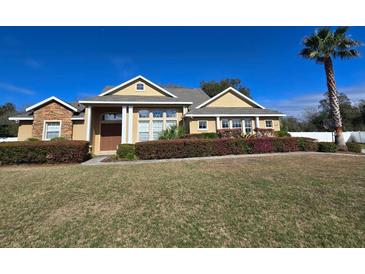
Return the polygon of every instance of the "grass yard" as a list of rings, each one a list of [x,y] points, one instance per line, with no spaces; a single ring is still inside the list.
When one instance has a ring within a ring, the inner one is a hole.
[[[365,157],[356,157],[328,155],[291,155],[260,158],[246,158],[225,160],[181,162],[124,166],[113,165],[103,166],[82,166],[78,165],[33,167],[0,167],[0,211],[0,247],[365,247]]]

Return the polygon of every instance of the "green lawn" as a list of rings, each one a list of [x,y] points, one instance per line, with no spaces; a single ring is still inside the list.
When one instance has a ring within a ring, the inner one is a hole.
[[[106,166],[84,166],[76,165],[33,167],[0,167],[0,198],[1,202],[0,235],[0,247],[233,247],[365,247],[365,157],[356,157],[328,155],[291,155],[260,158],[246,158],[226,160],[181,162],[127,166],[110,165]]]

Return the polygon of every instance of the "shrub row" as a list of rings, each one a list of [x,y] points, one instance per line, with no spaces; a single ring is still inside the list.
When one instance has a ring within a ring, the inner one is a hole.
[[[116,154],[119,159],[123,159],[134,160],[135,158],[135,145],[133,144],[120,144],[118,147]]]
[[[362,148],[361,144],[357,143],[349,142],[347,143],[346,143],[348,150],[348,151],[357,153],[361,153]]]
[[[217,130],[218,137],[223,138],[238,138],[242,136],[242,130],[240,128],[236,128],[234,129],[221,129]]]
[[[18,142],[0,143],[0,165],[9,164],[17,164],[26,163],[30,164],[41,163],[68,163],[83,162],[89,158],[89,144],[85,141],[36,141],[38,142],[30,141],[23,142]]]
[[[337,151],[338,150],[338,146],[334,143],[330,142],[318,142],[318,151],[321,152],[329,152],[333,153]]]
[[[213,132],[208,132],[210,133],[204,133],[192,134],[188,134],[184,135],[184,139],[210,139],[219,138],[219,135],[217,133]]]
[[[161,141],[140,142],[135,145],[136,151],[136,155],[141,159],[158,159],[179,158],[196,157],[213,156],[235,154],[246,154],[279,152],[300,151],[317,151],[318,148],[313,139],[303,138],[284,137],[282,138],[255,138],[251,139],[233,138],[209,139],[184,139],[168,141],[160,140]]]

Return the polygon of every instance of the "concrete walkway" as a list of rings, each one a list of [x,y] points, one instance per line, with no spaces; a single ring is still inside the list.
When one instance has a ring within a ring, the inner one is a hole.
[[[155,163],[178,162],[186,161],[217,160],[228,159],[251,158],[274,157],[286,156],[305,155],[328,155],[337,156],[344,157],[342,156],[349,157],[360,157],[365,158],[365,155],[357,154],[334,153],[314,152],[289,152],[285,153],[275,153],[253,154],[230,155],[220,156],[199,157],[189,158],[177,158],[169,159],[147,160],[126,161],[106,162],[100,162],[109,156],[97,156],[81,164],[84,165],[133,165]]]

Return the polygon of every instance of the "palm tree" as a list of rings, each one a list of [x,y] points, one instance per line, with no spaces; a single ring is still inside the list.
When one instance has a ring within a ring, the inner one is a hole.
[[[314,34],[305,38],[303,42],[304,47],[300,53],[302,57],[314,60],[318,63],[324,65],[327,81],[328,94],[336,133],[335,137],[336,145],[337,143],[342,150],[347,150],[346,144],[342,132],[342,121],[337,94],[332,58],[336,58],[347,59],[359,56],[359,51],[354,48],[360,46],[361,42],[353,40],[348,36],[346,34],[348,27],[338,27],[334,32],[329,28],[321,28],[316,30]]]

